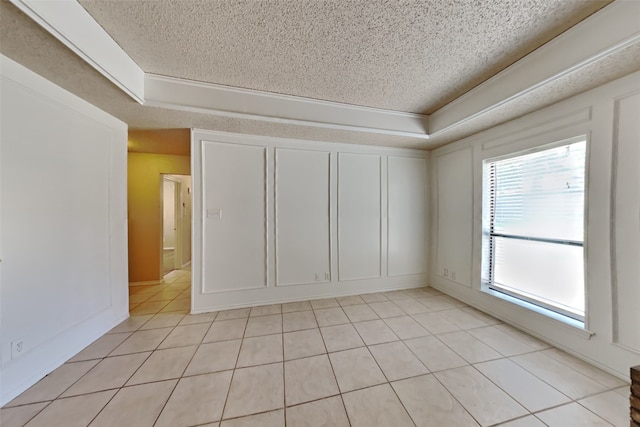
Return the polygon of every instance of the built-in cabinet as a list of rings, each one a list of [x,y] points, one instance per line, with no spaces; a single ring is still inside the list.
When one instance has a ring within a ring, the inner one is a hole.
[[[192,155],[194,200],[193,312],[203,312],[218,309],[405,288],[427,284],[428,260],[428,153],[422,151],[268,138],[203,131],[192,131]]]

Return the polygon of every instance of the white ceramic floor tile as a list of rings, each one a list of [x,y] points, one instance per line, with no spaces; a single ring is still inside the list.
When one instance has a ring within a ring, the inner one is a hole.
[[[175,386],[177,379],[167,381],[133,386],[120,389],[113,398],[94,420],[90,425],[92,427],[109,427],[116,426],[133,425],[141,427],[153,426],[156,419]]]
[[[512,356],[537,351],[533,347],[513,336],[501,330],[496,326],[487,326],[487,327],[471,329],[467,332],[472,335],[492,348],[505,356]]]
[[[427,307],[414,299],[404,299],[400,300],[393,301],[399,307],[406,313],[410,315],[422,313],[431,311]]]
[[[285,402],[287,406],[294,405],[328,397],[339,393],[338,388],[329,359],[326,354],[307,358],[293,360],[285,362],[284,366],[285,374]]]
[[[601,392],[605,391],[606,387],[550,357],[540,352],[536,352],[512,357],[513,361],[572,399],[577,399]]]
[[[23,427],[26,423],[47,406],[50,402],[40,402],[26,405],[8,408],[4,407],[0,409],[0,419],[2,422],[2,427]]]
[[[399,317],[396,317],[384,319],[384,321],[401,340],[420,337],[430,335],[430,333],[410,316],[403,316]],[[402,301],[408,301],[407,299]]]
[[[346,324],[344,325],[338,325],[321,328],[322,336],[327,349],[330,352],[340,351],[364,346],[365,345],[360,336],[352,324]]]
[[[188,346],[154,351],[127,383],[126,385],[131,385],[171,379],[176,379],[181,377],[194,354],[196,350],[197,346]]]
[[[531,412],[535,412],[570,402],[569,398],[550,386],[515,363],[507,359],[500,359],[474,365],[477,369],[517,401]]]
[[[438,338],[462,357],[469,363],[476,363],[501,358],[503,356],[465,331],[459,331],[437,335]]]
[[[536,417],[542,421],[549,427],[565,427],[569,426],[592,427],[611,427],[611,424],[594,414],[577,403],[574,402],[569,404],[537,413]]]
[[[232,320],[233,319],[247,318],[250,313],[250,308],[244,308],[242,309],[237,309],[227,310],[219,312],[215,320],[216,321]]]
[[[159,313],[154,316],[140,328],[140,330],[155,329],[161,328],[172,327],[177,326],[180,322],[185,316],[184,314],[180,313]]]
[[[231,371],[214,373],[183,378],[179,381],[159,417],[154,427],[184,427],[218,421],[221,417],[232,375]]]
[[[405,343],[427,368],[432,372],[444,370],[467,365],[467,362],[452,350],[440,341],[434,336],[429,336],[407,340],[406,339]]]
[[[86,427],[103,408],[116,393],[117,389],[79,396],[55,400],[28,423],[25,427],[49,427],[53,426],[76,427]]]
[[[418,427],[477,427],[478,424],[447,390],[443,387],[433,375],[425,375],[398,381],[391,384],[406,409]]]
[[[335,307],[339,307],[339,304],[335,298],[327,298],[329,299],[324,299],[314,300],[310,301],[311,305],[314,310]]]
[[[237,319],[222,321],[218,320],[214,321],[204,338],[203,343],[222,341],[243,338],[245,329],[247,322],[247,318],[240,318],[242,319]]]
[[[185,315],[179,324],[182,325],[186,325],[200,323],[210,323],[214,321],[217,315],[217,311],[212,313],[190,314]]]
[[[437,312],[431,313],[420,313],[412,316],[413,318],[432,334],[437,334],[451,332],[460,330],[460,328],[447,320]]]
[[[283,335],[284,355],[285,360],[289,360],[317,355],[326,353],[325,346],[321,335],[319,329],[311,329],[307,330],[286,333]]]
[[[288,313],[283,314],[283,331],[286,332],[297,331],[301,330],[317,328],[318,326],[316,321],[315,316],[313,311],[301,311]]]
[[[333,308],[316,309],[314,310],[318,325],[321,327],[350,323],[347,317],[341,307],[331,307]]]
[[[259,316],[278,314],[282,313],[282,308],[281,304],[272,304],[274,305],[269,305],[252,307],[250,311],[250,317]]]
[[[386,378],[367,348],[363,348],[365,347],[328,354],[341,392],[345,392],[386,382]]]
[[[309,301],[298,301],[300,302],[295,302],[287,303],[282,305],[282,312],[284,313],[295,312],[299,311],[312,310],[312,307]]]
[[[512,326],[505,324],[499,324],[494,327],[512,336],[526,344],[536,350],[541,350],[545,349],[550,348],[550,345]]]
[[[627,385],[627,383],[623,380],[607,373],[561,350],[553,348],[542,352],[544,354],[564,364],[569,366],[573,369],[592,379],[605,387],[609,389]]]
[[[356,305],[344,306],[343,309],[346,314],[351,322],[358,322],[370,320],[374,320],[379,318],[377,314],[366,304]]]
[[[98,359],[105,357],[132,334],[128,332],[126,333],[112,333],[104,335],[85,348],[79,353],[69,360],[69,362],[73,362]]]
[[[482,426],[488,426],[503,422],[526,415],[528,411],[480,373],[472,367],[466,366],[436,373],[434,374],[447,389]]]
[[[275,364],[237,369],[234,374],[224,411],[223,418],[233,418],[278,409],[284,407],[284,396],[283,363],[277,363]]]
[[[283,332],[282,317],[281,313],[274,315],[254,317],[249,318],[245,333],[245,337],[263,336],[264,335],[278,334]]]
[[[440,295],[438,296],[431,296],[424,298],[420,298],[418,301],[433,311],[441,311],[445,310],[454,309],[460,307],[460,303],[453,299],[445,295]]]
[[[545,427],[545,424],[543,423],[533,415],[530,415],[525,417],[497,425],[497,427]]]
[[[7,404],[7,407],[52,400],[58,397],[74,383],[100,362],[98,360],[78,362],[63,364],[48,375]]]
[[[469,313],[463,309],[458,308],[456,309],[446,310],[439,312],[441,316],[461,329],[464,330],[492,325],[494,323],[489,322],[470,313]]]
[[[624,386],[619,388],[616,388],[614,391],[622,396],[626,398],[629,398],[630,396],[630,385],[628,384]]]
[[[109,334],[114,333],[133,332],[137,330],[144,324],[153,317],[153,314],[149,314],[147,315],[131,316],[112,329],[108,332]]]
[[[157,347],[160,349],[195,345],[199,345],[209,330],[210,325],[205,323],[203,324],[196,324],[180,326],[175,327],[162,343]]]
[[[398,300],[411,298],[407,291],[403,290],[395,290],[391,291],[382,292],[389,300],[394,301]]]
[[[395,304],[391,300],[386,302],[379,302],[368,304],[372,308],[380,318],[385,318],[403,316],[407,314]]]
[[[318,400],[311,402],[287,408],[286,415],[287,426],[292,427],[350,427],[342,399],[339,395],[334,397]]]
[[[370,321],[355,323],[354,326],[363,340],[367,345],[371,345],[394,341],[399,339],[393,332],[384,322],[383,320],[373,320]]]
[[[389,299],[381,293],[373,293],[369,294],[365,294],[361,295],[362,299],[367,303],[381,302],[385,301],[389,301]]]
[[[188,376],[234,369],[236,364],[242,340],[230,340],[203,344],[199,346],[187,368],[184,375]]]
[[[151,353],[137,353],[129,355],[110,357],[102,360],[63,394],[62,397],[67,397],[121,387],[134,373],[144,362]]]
[[[173,329],[171,328],[163,328],[159,329],[143,330],[135,332],[114,350],[110,354],[110,356],[114,356],[149,351],[155,350]]]
[[[338,297],[337,300],[338,302],[342,307],[354,305],[360,305],[365,304],[365,301],[358,295],[352,295],[354,296]]]
[[[283,361],[283,347],[282,334],[270,335],[246,338],[242,342],[240,352],[237,363],[237,367],[244,367]]]
[[[368,348],[372,354],[385,375],[389,381],[397,380],[425,374],[430,372],[406,346],[402,341],[393,342],[371,346]]]
[[[503,323],[503,322],[496,318],[484,312],[473,307],[466,306],[462,308],[464,312],[480,321],[484,322],[488,325],[497,325]]]
[[[580,404],[616,427],[627,427],[629,424],[629,399],[622,396],[614,391],[611,391],[589,397],[579,401]]]
[[[285,427],[284,410],[280,409],[281,410],[272,411],[260,414],[253,415],[227,420],[222,420],[220,427]]]
[[[413,427],[414,424],[388,383],[377,386],[355,391],[344,394],[343,398],[348,416],[352,427],[392,426],[395,427]]]

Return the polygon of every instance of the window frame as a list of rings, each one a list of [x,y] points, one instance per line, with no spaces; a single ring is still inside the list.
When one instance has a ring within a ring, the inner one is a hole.
[[[531,147],[494,156],[487,157],[482,159],[482,182],[480,194],[482,203],[481,224],[481,277],[480,290],[486,293],[544,315],[564,322],[583,329],[586,327],[588,302],[587,281],[587,231],[588,219],[589,167],[590,139],[588,134],[581,134],[567,138],[563,138],[550,143],[542,143]],[[495,233],[489,217],[491,195],[488,193],[489,185],[491,164],[497,162],[561,147],[570,145],[579,142],[585,142],[584,186],[583,207],[583,221],[582,242],[564,239],[543,238]],[[583,292],[585,297],[584,316],[527,296],[504,288],[494,282],[495,244],[489,243],[496,237],[533,241],[582,247],[583,269]]]

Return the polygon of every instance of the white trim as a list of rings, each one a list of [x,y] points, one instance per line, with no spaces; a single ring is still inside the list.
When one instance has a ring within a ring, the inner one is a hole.
[[[35,0],[9,0],[15,6],[56,38],[126,93],[142,105],[144,98],[144,72],[76,0],[49,1]]]
[[[257,120],[269,122],[374,133],[428,139],[426,132],[428,117],[424,115],[372,108],[253,90],[149,74],[145,74],[145,100],[144,105],[177,110],[195,112],[227,117]]]
[[[619,1],[611,4],[510,66],[496,75],[432,114],[430,118],[429,132],[432,137],[441,135],[460,125],[485,114],[552,82],[586,67],[629,46],[640,42],[640,2],[632,1]]]
[[[200,82],[145,73],[115,42],[76,0],[49,1],[27,0],[9,0],[17,7],[133,98],[143,105],[226,117],[319,128],[362,132],[427,140],[432,136],[440,136],[469,121],[484,115],[555,81],[591,65],[627,47],[640,43],[640,1],[615,1],[491,78],[429,116],[419,114],[372,108]]]

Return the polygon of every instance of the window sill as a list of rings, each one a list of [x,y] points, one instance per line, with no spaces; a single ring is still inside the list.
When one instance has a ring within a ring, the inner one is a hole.
[[[583,322],[536,305],[505,294],[491,289],[487,287],[482,290],[485,293],[494,297],[508,302],[525,310],[536,314],[547,320],[560,325],[566,328],[571,332],[587,340],[591,338],[594,334],[593,332],[588,330]]]

